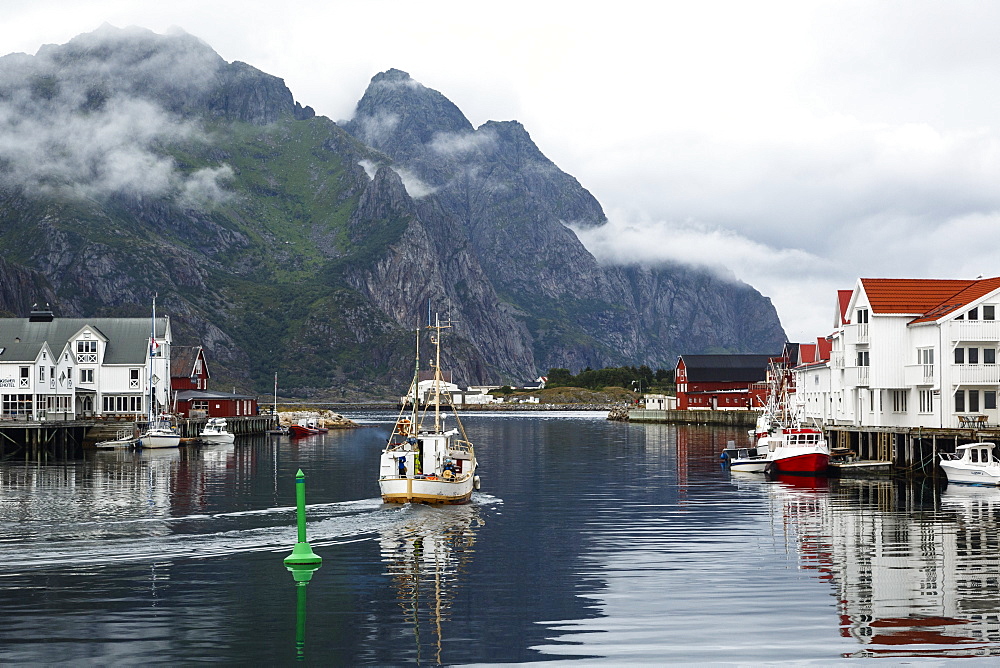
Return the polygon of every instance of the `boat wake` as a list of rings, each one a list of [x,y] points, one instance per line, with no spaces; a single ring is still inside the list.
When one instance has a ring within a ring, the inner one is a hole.
[[[158,518],[141,518],[88,522],[46,522],[44,527],[20,525],[18,535],[0,539],[0,544],[8,556],[0,562],[0,575],[24,572],[25,568],[88,567],[127,562],[160,562],[188,559],[215,558],[250,552],[289,553],[297,538],[296,510],[293,506],[262,509]],[[435,513],[447,513],[462,507],[434,509],[409,504],[398,506],[383,504],[380,497],[346,502],[307,505],[309,543],[316,549],[394,534],[416,522],[437,521]],[[492,506],[503,502],[490,495],[476,494],[469,506]]]

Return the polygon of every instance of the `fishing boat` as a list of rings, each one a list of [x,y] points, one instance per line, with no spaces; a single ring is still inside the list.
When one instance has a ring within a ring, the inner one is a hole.
[[[230,444],[235,442],[235,436],[227,428],[227,422],[225,418],[218,417],[216,418],[209,418],[205,426],[199,434],[199,440],[205,443],[212,444]]]
[[[148,411],[147,427],[145,432],[140,435],[138,442],[139,446],[145,448],[167,448],[180,446],[181,436],[174,427],[171,415],[159,413],[156,408],[156,398],[155,385],[157,378],[154,372],[154,361],[158,355],[160,344],[156,341],[155,320],[155,295],[152,304],[151,332],[149,352],[148,387],[147,407]]]
[[[442,392],[443,376],[440,365],[442,331],[451,325],[440,325],[440,320],[436,320],[434,325],[428,327],[436,351],[434,361],[430,363],[434,372],[433,391],[422,412],[419,393],[420,349],[420,329],[416,333],[416,362],[412,383],[380,458],[379,484],[383,503],[463,504],[470,500],[473,490],[479,488],[480,480],[477,474],[477,462],[473,445],[468,438],[454,405],[451,405],[456,427],[445,428],[446,415],[442,414]]]
[[[308,419],[302,419],[297,423],[289,425],[288,430],[289,435],[293,437],[301,437],[319,434],[320,430],[314,426],[310,426]]]
[[[954,455],[941,454],[940,465],[949,482],[995,486],[1000,484],[1000,462],[994,455],[995,444],[991,442],[977,442],[958,446]]]
[[[751,444],[749,448],[735,450],[728,448],[722,453],[729,461],[731,470],[774,474],[814,474],[826,472],[829,464],[830,450],[822,429],[804,425],[798,412],[791,407],[788,388],[791,378],[785,359],[777,358],[770,363],[768,371],[768,392],[766,405],[753,430],[749,433]]]

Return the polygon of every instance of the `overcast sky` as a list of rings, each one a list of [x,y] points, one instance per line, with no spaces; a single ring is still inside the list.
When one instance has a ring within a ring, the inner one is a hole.
[[[118,27],[137,25],[162,33],[178,27],[210,44],[226,61],[241,60],[284,79],[298,101],[335,120],[348,119],[372,75],[395,66],[452,99],[476,127],[489,119],[522,121],[543,153],[587,187],[605,207],[610,225],[580,237],[598,257],[611,261],[677,259],[724,266],[773,300],[790,340],[808,341],[832,329],[836,288],[851,288],[858,277],[973,278],[1000,274],[1000,3],[960,1],[631,2],[601,3],[509,0],[498,3],[395,0],[299,0],[295,3],[247,0],[4,0],[0,53],[35,53],[43,43],[61,44],[106,22]]]

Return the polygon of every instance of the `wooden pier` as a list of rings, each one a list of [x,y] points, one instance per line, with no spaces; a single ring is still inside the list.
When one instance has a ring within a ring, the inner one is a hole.
[[[853,425],[814,425],[824,430],[830,448],[842,448],[853,452],[858,460],[890,461],[893,474],[922,477],[938,477],[942,475],[938,463],[941,454],[954,454],[959,445],[983,441],[1000,444],[1000,427],[972,424],[959,429],[951,428],[895,427],[869,427]],[[627,414],[629,422],[640,422],[737,426],[753,426],[759,413],[755,411],[682,410],[656,410],[628,409]]]
[[[112,438],[120,429],[138,433],[145,429],[147,421],[107,420],[85,420],[43,421],[5,420],[0,423],[0,461],[18,460],[42,463],[82,458],[84,449],[101,440]],[[275,418],[269,414],[264,415],[232,417],[226,418],[229,431],[236,435],[262,434],[275,425]],[[207,418],[185,418],[174,421],[182,438],[196,438],[207,422]]]

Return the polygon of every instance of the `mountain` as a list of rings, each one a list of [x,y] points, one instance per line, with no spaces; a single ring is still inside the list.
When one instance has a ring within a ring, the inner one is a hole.
[[[284,394],[332,398],[398,394],[411,371],[412,329],[433,310],[456,322],[449,336],[447,364],[461,384],[523,382],[555,366],[577,369],[627,364],[672,367],[679,352],[763,352],[780,349],[785,336],[770,301],[745,284],[684,266],[601,266],[570,229],[605,224],[603,208],[585,188],[546,158],[517,121],[489,122],[476,129],[448,99],[395,69],[375,75],[350,121],[337,124],[297,102],[282,80],[239,62],[227,63],[202,41],[183,33],[159,35],[143,29],[103,27],[63,45],[42,47],[36,55],[12,54],[0,59],[0,312],[24,316],[29,303],[46,302],[63,316],[143,316],[155,292],[161,309],[172,316],[177,343],[205,345],[216,381],[266,392],[277,369]]]

